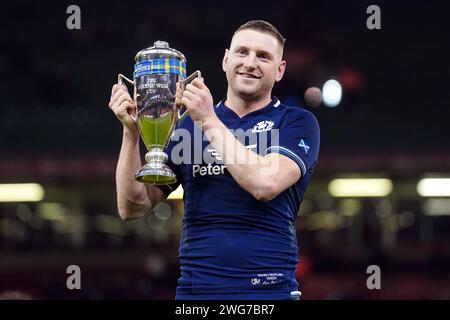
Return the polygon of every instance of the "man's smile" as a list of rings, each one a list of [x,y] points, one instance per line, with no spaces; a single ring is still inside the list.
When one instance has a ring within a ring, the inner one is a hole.
[[[260,79],[261,77],[250,73],[242,72],[238,72],[238,76],[239,75],[245,78],[254,79]]]

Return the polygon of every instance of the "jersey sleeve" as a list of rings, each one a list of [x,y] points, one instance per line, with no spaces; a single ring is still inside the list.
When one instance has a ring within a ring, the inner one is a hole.
[[[318,122],[315,116],[311,113],[305,110],[295,110],[295,112],[288,113],[285,118],[279,129],[278,139],[272,139],[270,146],[266,150],[266,154],[273,153],[278,153],[288,157],[298,165],[301,171],[302,177],[304,177],[308,172],[311,174],[318,160],[318,156],[320,145],[320,130]]]

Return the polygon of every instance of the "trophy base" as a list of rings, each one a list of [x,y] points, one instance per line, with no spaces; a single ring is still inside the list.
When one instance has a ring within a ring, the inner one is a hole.
[[[176,176],[168,166],[164,164],[159,163],[155,164],[147,164],[142,168],[135,174],[135,179],[140,182],[152,184],[157,185],[165,185],[174,183],[177,181]]]

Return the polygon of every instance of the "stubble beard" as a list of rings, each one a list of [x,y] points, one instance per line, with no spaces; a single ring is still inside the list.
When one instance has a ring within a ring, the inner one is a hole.
[[[234,94],[240,98],[245,101],[255,101],[261,98],[264,94],[264,87],[259,85],[258,85],[253,88],[243,88],[239,85],[237,84],[238,80],[236,79],[235,78],[234,84],[230,86],[231,90],[235,93]]]

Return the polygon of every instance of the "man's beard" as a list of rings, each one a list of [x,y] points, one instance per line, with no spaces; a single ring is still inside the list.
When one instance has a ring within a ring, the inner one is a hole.
[[[239,97],[245,101],[251,101],[256,100],[263,96],[265,91],[264,89],[266,88],[262,87],[258,87],[250,89],[240,88],[241,87],[235,85],[234,91],[236,95],[240,96]]]

